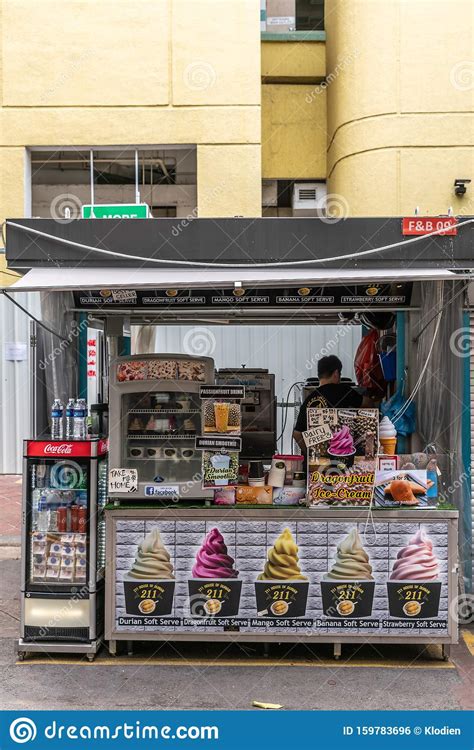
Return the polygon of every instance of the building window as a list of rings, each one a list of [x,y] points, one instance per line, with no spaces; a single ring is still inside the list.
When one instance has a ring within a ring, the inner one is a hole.
[[[296,31],[315,31],[324,30],[324,0],[296,0]]]
[[[31,150],[31,182],[32,216],[43,218],[80,218],[83,205],[146,203],[150,206],[152,216],[187,216],[197,209],[196,146],[173,146],[142,149],[128,146],[124,147],[83,149],[72,148]]]

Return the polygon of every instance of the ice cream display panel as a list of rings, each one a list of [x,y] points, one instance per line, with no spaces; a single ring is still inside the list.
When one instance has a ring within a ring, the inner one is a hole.
[[[113,651],[116,640],[239,640],[355,642],[369,639],[374,642],[409,642],[450,644],[457,639],[457,625],[449,608],[457,593],[457,515],[455,511],[405,511],[380,510],[368,524],[366,512],[355,510],[298,508],[217,506],[211,509],[185,508],[107,509],[108,545],[117,552],[107,571],[106,630]],[[133,613],[125,594],[126,587],[149,586],[135,601]],[[161,575],[164,568],[173,580],[131,579],[130,575]],[[160,609],[166,593],[168,610]]]

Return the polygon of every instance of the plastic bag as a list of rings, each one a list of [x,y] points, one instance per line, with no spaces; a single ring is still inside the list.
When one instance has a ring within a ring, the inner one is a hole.
[[[359,386],[366,388],[369,395],[376,398],[380,398],[384,396],[386,391],[386,384],[380,363],[378,349],[377,345],[378,343],[379,334],[377,330],[371,330],[367,335],[363,337],[360,343],[355,356],[354,363],[355,372],[357,380]]]
[[[404,395],[404,389],[405,383],[403,380],[399,387],[392,397],[388,401],[381,403],[380,410],[383,416],[387,416],[393,423],[397,430],[397,433],[402,436],[407,436],[415,432],[416,428],[416,407],[414,402],[411,402],[405,410],[407,401]],[[402,411],[404,412],[399,416],[395,416]]]

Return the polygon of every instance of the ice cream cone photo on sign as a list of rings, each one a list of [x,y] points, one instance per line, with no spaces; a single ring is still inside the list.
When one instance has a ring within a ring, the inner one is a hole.
[[[175,584],[174,571],[170,554],[163,543],[158,529],[156,528],[148,533],[138,547],[135,559],[131,568],[123,579],[126,613],[144,617],[171,614]]]
[[[358,531],[355,526],[339,543],[333,565],[328,571],[321,583],[324,614],[329,617],[340,618],[371,617],[375,585],[368,553],[364,548]]]
[[[302,573],[299,563],[298,548],[290,528],[285,528],[277,538],[268,553],[263,572],[259,576],[255,583],[257,611],[259,616],[280,617],[298,617],[305,616],[309,584],[307,577]]]
[[[189,602],[190,615],[198,617],[224,617],[237,615],[239,609],[242,581],[238,579],[238,572],[234,566],[234,560],[229,554],[223,537],[218,528],[214,528],[209,531],[196,555],[195,562],[192,571],[192,578],[188,580]]]
[[[390,579],[387,583],[390,616],[405,619],[420,619],[433,618],[438,615],[441,589],[441,582],[439,578],[439,561],[433,549],[433,543],[421,526],[417,533],[410,538],[407,545],[399,550],[393,565]]]
[[[395,455],[396,451],[397,437],[397,431],[392,421],[386,416],[384,416],[379,425],[379,441],[383,454],[390,455]]]

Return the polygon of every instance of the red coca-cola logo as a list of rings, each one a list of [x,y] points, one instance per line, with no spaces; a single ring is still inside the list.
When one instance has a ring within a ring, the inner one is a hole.
[[[63,444],[58,444],[54,445],[54,444],[49,443],[44,446],[44,454],[64,455],[68,455],[72,454],[72,444],[65,443]]]

